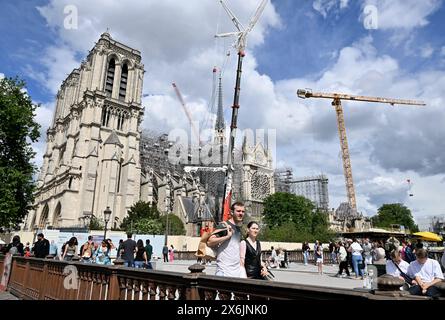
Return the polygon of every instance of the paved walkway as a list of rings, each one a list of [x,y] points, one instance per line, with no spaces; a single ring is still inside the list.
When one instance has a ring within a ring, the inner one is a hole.
[[[335,288],[353,289],[355,288],[363,288],[363,280],[352,278],[338,278],[335,276],[338,270],[338,265],[324,265],[323,268],[324,274],[319,276],[316,265],[304,265],[300,263],[290,263],[288,269],[271,269],[276,281],[297,284],[321,286]],[[171,263],[157,262],[155,268],[159,270],[171,271],[189,273],[188,267],[197,262],[193,261],[178,260]],[[204,272],[210,275],[214,275],[216,270],[215,261],[210,266],[206,265]]]

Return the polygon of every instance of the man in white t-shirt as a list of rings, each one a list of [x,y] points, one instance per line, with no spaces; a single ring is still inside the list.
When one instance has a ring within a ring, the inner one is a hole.
[[[227,229],[226,235],[219,234],[219,232],[214,231],[212,235],[207,241],[207,246],[216,249],[216,276],[237,277],[242,277],[243,275],[240,258],[241,227],[245,213],[245,207],[243,203],[239,202],[235,202],[231,207],[231,218],[226,221]]]
[[[434,285],[444,280],[444,276],[442,272],[439,264],[436,260],[428,258],[427,251],[422,248],[420,249],[416,249],[415,256],[416,254],[416,260],[410,263],[407,274],[411,277],[415,279],[412,283],[413,285],[409,290],[410,294],[415,295],[426,295],[433,298],[437,298],[441,297],[441,291]]]

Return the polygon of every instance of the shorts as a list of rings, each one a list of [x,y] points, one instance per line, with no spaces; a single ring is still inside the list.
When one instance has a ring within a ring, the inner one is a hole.
[[[316,261],[316,263],[323,263],[323,259],[321,258],[317,258]]]

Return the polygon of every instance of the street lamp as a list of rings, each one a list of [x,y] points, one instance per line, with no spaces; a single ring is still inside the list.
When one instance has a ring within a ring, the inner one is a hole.
[[[111,217],[111,214],[112,212],[108,206],[107,207],[104,211],[104,219],[105,223],[104,234],[104,240],[106,239],[107,225]]]

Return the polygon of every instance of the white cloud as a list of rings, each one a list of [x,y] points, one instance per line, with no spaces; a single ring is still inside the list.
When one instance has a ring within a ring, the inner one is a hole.
[[[348,5],[348,1],[350,0],[314,0],[313,3],[313,9],[317,11],[325,18],[327,17],[328,13],[332,10],[334,10],[338,5],[339,9],[343,9],[347,7]]]
[[[426,0],[422,1],[414,0],[366,0],[363,6],[369,5],[373,5],[377,7],[378,13],[378,28],[383,30],[392,29],[403,29],[406,31],[418,27],[423,27],[429,23],[427,17],[436,11],[440,6],[442,2],[441,0]]]
[[[4,77],[6,76],[2,73],[0,73],[0,79],[6,78]]]
[[[434,52],[434,48],[429,44],[426,44],[420,48],[420,56],[423,58],[430,58]]]
[[[359,209],[372,214],[385,201],[408,201],[403,185],[405,172],[417,172],[414,178],[427,185],[431,175],[443,176],[445,168],[441,159],[445,159],[442,124],[445,120],[441,107],[444,103],[445,72],[441,71],[407,74],[394,57],[378,54],[370,37],[366,37],[338,51],[334,64],[317,79],[299,78],[273,82],[269,76],[258,72],[256,58],[249,50],[244,60],[239,119],[239,128],[267,128],[277,129],[279,163],[294,167],[296,176],[314,175],[323,172],[329,176],[331,206],[335,207],[346,198],[335,113],[329,100],[300,99],[295,95],[298,88],[311,88],[315,91],[328,91],[399,98],[415,98],[427,100],[428,108],[398,107],[344,101],[344,111]],[[78,67],[75,54],[81,52],[83,57],[104,30],[109,26],[112,38],[141,50],[145,69],[143,104],[146,108],[143,127],[161,129],[166,132],[174,128],[188,128],[187,120],[171,86],[171,82],[176,82],[194,119],[200,122],[210,117],[207,106],[211,91],[213,66],[222,64],[226,48],[231,42],[215,42],[213,37],[217,24],[221,32],[234,30],[231,23],[216,1],[133,1],[130,11],[125,3],[104,1],[52,1],[48,5],[39,9],[49,24],[58,34],[63,47],[48,49],[43,59],[44,73],[34,75],[48,80],[48,86],[54,93],[71,68]],[[279,25],[280,20],[271,3],[249,39],[249,49],[263,43],[266,34],[271,27]],[[227,123],[232,102],[237,55],[231,54],[223,80]],[[63,4],[73,4],[79,7],[79,30],[63,30]],[[258,0],[228,2],[243,22],[248,21]],[[316,1],[321,14],[334,7],[339,1]],[[424,192],[425,199],[439,197],[440,188],[426,188]],[[425,203],[425,208],[431,211],[441,207]],[[386,14],[384,9],[384,28],[397,28],[385,21]],[[339,7],[344,8],[348,1],[341,1]],[[423,25],[421,19],[411,25]],[[385,9],[394,11],[390,4]],[[403,7],[401,1],[394,2]]]

